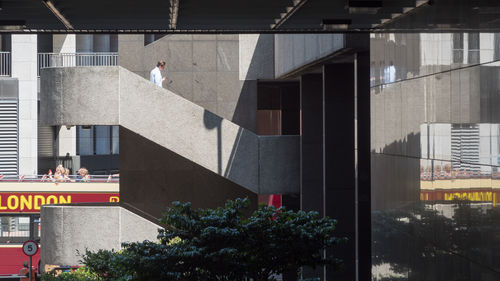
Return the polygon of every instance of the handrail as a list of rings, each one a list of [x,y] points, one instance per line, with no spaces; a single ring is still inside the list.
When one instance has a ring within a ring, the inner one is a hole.
[[[118,66],[118,52],[98,52],[96,53],[38,53],[38,77],[40,73],[40,69],[44,68],[55,67],[63,67],[86,66]]]
[[[11,76],[11,53],[9,52],[0,52],[0,76]]]
[[[71,175],[58,177],[54,175],[50,175],[46,174],[42,175],[4,175],[0,174],[0,183],[5,182],[58,182],[65,183],[63,182],[72,183],[119,183],[119,174],[105,175],[89,175],[88,179],[82,179],[77,175]]]

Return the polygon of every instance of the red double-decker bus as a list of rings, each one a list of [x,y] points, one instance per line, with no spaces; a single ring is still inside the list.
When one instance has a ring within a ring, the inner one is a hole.
[[[91,176],[89,182],[77,182],[77,180],[56,181],[45,177],[4,177],[0,178],[0,276],[18,274],[24,263],[29,258],[24,255],[21,248],[24,241],[31,239],[39,241],[41,228],[44,224],[40,220],[40,206],[47,204],[82,203],[99,202],[119,202],[119,177]],[[33,258],[33,264],[36,269],[40,259],[40,251],[43,251],[43,244],[41,248]]]

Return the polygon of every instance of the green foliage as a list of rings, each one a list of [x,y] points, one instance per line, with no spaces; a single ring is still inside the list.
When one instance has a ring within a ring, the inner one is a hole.
[[[273,275],[297,269],[302,266],[317,266],[326,265],[338,268],[341,263],[337,258],[321,256],[323,251],[344,240],[333,236],[336,221],[329,218],[320,218],[317,212],[288,211],[283,208],[261,207],[249,217],[244,217],[243,212],[249,205],[248,199],[239,199],[228,202],[225,206],[215,209],[192,209],[190,203],[174,202],[160,221],[169,227],[165,230],[159,230],[159,243],[147,241],[140,243],[125,243],[121,252],[106,251],[86,252],[82,260],[90,271],[94,272],[103,280],[222,280],[232,281],[245,280],[274,280]]]
[[[100,280],[96,274],[89,272],[86,268],[82,267],[72,272],[64,272],[56,276],[55,272],[46,273],[42,274],[41,279],[43,281],[96,281]]]

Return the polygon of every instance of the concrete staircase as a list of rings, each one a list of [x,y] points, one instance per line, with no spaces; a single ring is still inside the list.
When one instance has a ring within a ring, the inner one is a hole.
[[[278,194],[299,193],[299,136],[260,136],[212,113],[174,93],[151,83],[143,78],[121,67],[66,67],[64,68],[49,68],[41,70],[40,115],[40,125],[119,125],[124,129],[158,145],[203,168],[240,186],[254,194]],[[122,148],[120,143],[120,157],[132,148]],[[126,180],[125,170],[121,169],[121,182]]]

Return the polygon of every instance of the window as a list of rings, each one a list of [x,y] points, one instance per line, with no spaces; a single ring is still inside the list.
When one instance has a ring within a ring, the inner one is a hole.
[[[112,126],[112,140],[111,153],[114,154],[119,154],[119,126]]]
[[[90,126],[78,126],[77,133],[77,143],[78,141],[77,150],[78,148],[77,154],[80,155],[92,155],[94,154],[93,143],[94,134],[93,133],[93,128]]]
[[[119,126],[78,126],[77,133],[77,154],[82,156],[93,155],[102,155],[119,154]]]
[[[111,150],[111,145],[110,141],[111,129],[109,126],[95,126],[95,136],[96,134],[95,143],[96,153],[94,154],[101,155],[106,155],[110,154]]]
[[[34,215],[0,215],[0,243],[21,243],[25,241],[30,237],[34,239],[39,238],[39,224],[40,222],[38,214]]]

